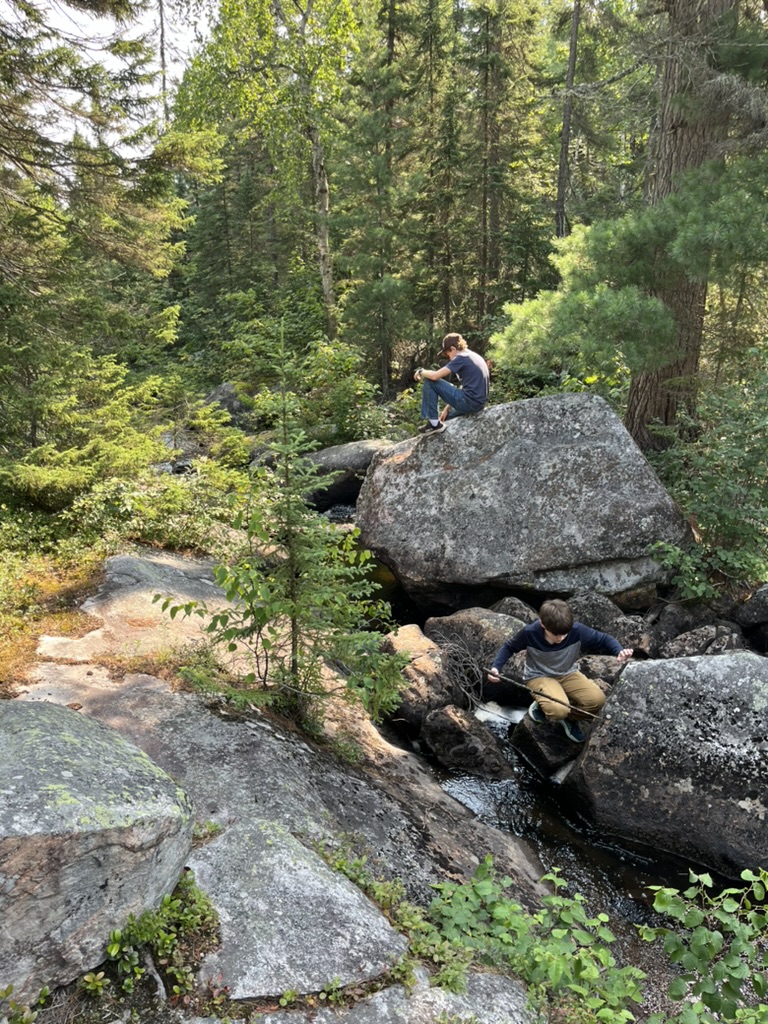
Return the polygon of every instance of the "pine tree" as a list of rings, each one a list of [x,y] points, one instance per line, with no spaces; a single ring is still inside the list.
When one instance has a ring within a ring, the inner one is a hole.
[[[357,530],[341,532],[311,508],[306,498],[320,483],[316,467],[306,456],[312,447],[300,425],[301,404],[287,388],[291,360],[284,346],[275,355],[275,367],[282,385],[271,397],[276,426],[267,457],[257,472],[234,526],[246,530],[251,552],[233,566],[222,566],[215,575],[234,607],[212,617],[208,631],[234,651],[245,647],[251,655],[252,671],[245,680],[277,693],[281,707],[291,709],[306,725],[322,714],[317,703],[326,693],[323,677],[324,667],[332,664],[342,672],[348,689],[359,697],[374,718],[397,704],[400,660],[380,653],[380,637],[371,627],[374,622],[389,622],[388,607],[374,598],[377,588],[369,574],[370,553],[357,547]]]

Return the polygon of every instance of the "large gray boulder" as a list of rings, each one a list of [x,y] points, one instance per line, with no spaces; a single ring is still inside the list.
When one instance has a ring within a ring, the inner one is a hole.
[[[735,878],[743,869],[765,866],[768,813],[768,735],[765,722],[768,705],[768,659],[747,652],[730,654],[629,663],[611,693],[601,720],[595,724],[588,746],[565,782],[586,800],[585,810],[601,831],[679,855]]]
[[[192,846],[193,808],[183,790],[142,751],[109,728],[56,704],[0,700],[0,987],[12,984],[15,999],[34,998],[43,986],[66,984],[103,961],[110,931],[125,924],[129,916],[157,906],[174,887]]]
[[[456,586],[514,588],[566,593],[589,589],[612,595],[665,577],[661,568],[647,553],[653,541],[685,544],[689,532],[687,524],[621,422],[604,400],[594,396],[573,393],[491,407],[477,416],[454,418],[443,433],[404,441],[374,458],[358,498],[357,517],[363,543],[389,565],[412,596],[423,597],[452,593]]]
[[[738,623],[746,628],[763,625],[768,622],[768,584],[764,584],[753,593],[748,601],[742,603],[736,607],[736,619]]]
[[[577,594],[569,598],[569,604],[573,612],[575,619],[593,628],[609,634],[617,639],[622,647],[630,647],[645,654],[649,654],[652,641],[642,617],[635,615],[627,615],[612,601],[604,595],[589,592]]]

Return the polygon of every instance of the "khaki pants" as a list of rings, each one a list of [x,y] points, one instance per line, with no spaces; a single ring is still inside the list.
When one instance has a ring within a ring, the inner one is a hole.
[[[577,719],[587,717],[579,712],[584,710],[596,715],[603,706],[606,698],[599,686],[579,672],[575,671],[559,678],[545,677],[538,677],[527,681],[526,686],[547,696],[534,696],[547,719],[558,721],[567,718]],[[562,705],[547,698],[553,698],[571,704],[572,710]]]

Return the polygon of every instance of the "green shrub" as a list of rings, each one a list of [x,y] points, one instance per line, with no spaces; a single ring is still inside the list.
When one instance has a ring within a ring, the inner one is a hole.
[[[511,884],[509,877],[497,878],[491,855],[486,856],[469,882],[434,884],[438,895],[426,911],[405,901],[402,883],[373,881],[362,857],[350,857],[346,850],[332,851],[327,848],[322,851],[332,868],[343,871],[375,901],[409,940],[409,957],[425,962],[432,972],[432,983],[456,992],[464,990],[468,969],[482,965],[512,973],[527,984],[532,1004],[552,1020],[566,1020],[571,1024],[618,1024],[635,1019],[628,1005],[641,1002],[643,972],[635,968],[618,966],[608,947],[615,941],[605,914],[589,916],[582,896],[564,896],[565,883],[556,869],[542,879],[554,886],[554,892],[543,897],[541,909],[531,914],[504,892]],[[408,972],[407,961],[401,970]]]
[[[475,950],[480,960],[492,966],[508,968],[528,984],[530,996],[537,1006],[567,1011],[569,1022],[603,1021],[612,1024],[635,1019],[627,1005],[643,999],[639,983],[644,977],[644,973],[633,967],[619,967],[609,948],[615,940],[605,914],[589,915],[582,895],[568,896],[562,893],[567,884],[556,869],[543,877],[556,891],[543,897],[541,909],[531,914],[504,893],[512,879],[496,877],[491,856],[487,856],[468,883],[442,883],[435,886],[439,895],[430,908],[430,917],[438,923],[442,934]]]
[[[701,396],[699,420],[683,424],[685,436],[679,436],[667,451],[650,456],[661,479],[693,524],[698,538],[687,550],[668,544],[658,545],[654,554],[674,573],[673,579],[683,598],[710,598],[722,590],[737,592],[768,579],[768,462],[765,458],[765,433],[768,428],[768,371],[756,376],[748,387],[724,386]]]
[[[711,875],[690,872],[691,886],[681,894],[677,889],[654,886],[654,908],[673,922],[672,926],[639,928],[645,941],[662,941],[665,954],[681,973],[669,986],[669,998],[684,1004],[677,1015],[654,1014],[647,1024],[768,1024],[768,912],[766,908],[768,889],[768,870],[742,871],[741,878],[749,884],[742,888],[728,888],[714,894]]]
[[[189,871],[184,871],[173,893],[165,895],[157,910],[144,912],[138,919],[131,915],[123,929],[116,929],[111,933],[106,952],[108,962],[115,970],[120,987],[129,994],[145,973],[140,952],[146,947],[151,951],[154,963],[164,977],[175,1000],[179,1001],[194,988],[194,964],[190,949],[186,948],[185,941],[194,935],[193,949],[198,951],[211,948],[217,940],[217,916],[209,899],[195,884],[194,875]]]
[[[71,506],[61,517],[71,530],[77,530],[84,538],[112,538],[112,543],[121,538],[138,542],[153,543],[172,548],[216,552],[217,544],[226,546],[226,532],[222,528],[233,518],[230,497],[245,480],[243,472],[225,468],[214,462],[202,459],[195,462],[192,473],[181,476],[169,474],[147,474],[135,481],[114,478],[98,484],[74,501]]]

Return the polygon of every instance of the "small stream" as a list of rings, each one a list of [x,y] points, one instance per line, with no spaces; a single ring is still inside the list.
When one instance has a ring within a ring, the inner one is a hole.
[[[649,886],[660,885],[683,889],[688,887],[688,864],[671,856],[660,856],[645,846],[633,847],[603,834],[574,810],[556,781],[544,779],[521,758],[507,740],[507,722],[486,720],[486,724],[503,742],[507,759],[514,773],[511,779],[493,781],[476,776],[443,771],[442,787],[447,793],[469,809],[486,824],[525,840],[536,852],[546,871],[559,867],[561,876],[568,881],[570,891],[581,893],[593,907],[631,923],[649,923],[653,916]],[[504,709],[515,724],[525,716],[525,709]]]
[[[442,781],[442,787],[448,794],[468,808],[486,824],[525,840],[536,852],[546,872],[559,867],[561,876],[569,883],[569,893],[582,893],[592,910],[606,912],[614,922],[617,918],[629,924],[651,923],[654,918],[648,886],[659,885],[683,889],[688,887],[688,866],[682,862],[658,857],[646,849],[632,850],[608,839],[587,823],[579,820],[564,803],[556,786],[541,779],[523,761],[513,765],[514,776],[510,779],[494,781],[463,774],[449,774]]]

